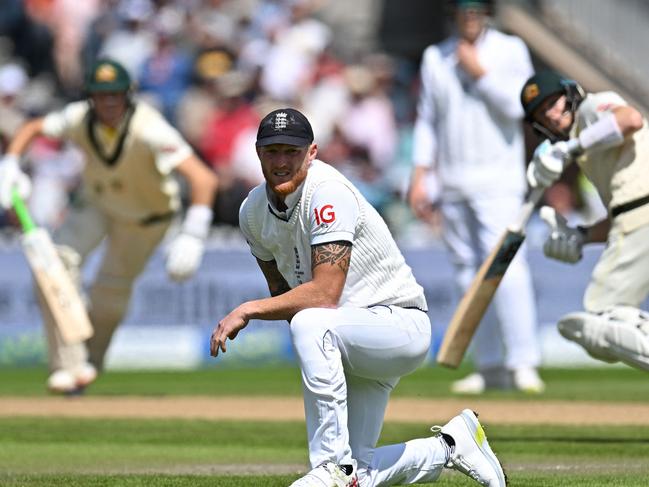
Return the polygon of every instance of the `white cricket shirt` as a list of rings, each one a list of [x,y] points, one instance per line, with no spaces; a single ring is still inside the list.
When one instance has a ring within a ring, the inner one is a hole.
[[[427,309],[423,289],[416,281],[382,218],[350,182],[336,169],[316,159],[309,168],[307,178],[298,190],[285,200],[289,207],[286,212],[279,212],[270,205],[265,182],[252,190],[240,209],[240,227],[250,246],[253,255],[263,261],[276,260],[278,269],[291,288],[311,280],[311,246],[336,241],[347,241],[352,243],[351,262],[339,306],[367,307],[380,304]]]
[[[524,194],[526,187],[522,123],[523,113],[519,98],[520,91],[533,70],[528,50],[521,39],[488,28],[476,42],[479,59],[486,71],[486,75],[475,81],[459,67],[456,53],[459,37],[453,36],[439,44],[430,46],[424,51],[421,67],[421,87],[414,130],[413,161],[415,165],[434,168],[446,198],[471,198],[477,195]]]
[[[584,173],[596,188],[604,205],[610,210],[615,207],[649,195],[649,128],[645,119],[643,127],[625,140],[623,144],[608,149],[596,151],[588,151],[577,161]],[[594,123],[617,106],[627,105],[626,101],[616,93],[611,91],[588,94],[576,112],[576,122],[572,127],[571,137],[576,137],[584,129]],[[617,216],[616,221],[626,233],[649,223],[649,205],[645,205]]]
[[[66,105],[61,111],[53,112],[44,117],[43,134],[55,138],[65,138],[77,144],[87,157],[83,172],[84,194],[104,212],[110,216],[124,221],[141,221],[154,215],[161,215],[178,209],[180,205],[178,183],[172,176],[173,170],[194,152],[178,132],[169,124],[161,114],[145,103],[137,102],[129,122],[114,130],[96,123],[90,123],[89,103],[85,100]]]

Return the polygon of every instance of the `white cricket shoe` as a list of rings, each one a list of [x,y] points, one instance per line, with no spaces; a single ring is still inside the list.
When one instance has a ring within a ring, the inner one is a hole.
[[[483,375],[475,372],[460,380],[453,382],[451,386],[451,392],[458,394],[466,394],[475,395],[482,394],[486,389],[486,381]]]
[[[97,369],[91,363],[85,362],[78,367],[74,371],[77,387],[84,388],[91,384],[91,383],[95,381],[98,375]]]
[[[91,364],[86,362],[74,368],[72,371],[65,369],[60,369],[53,372],[49,377],[47,381],[47,387],[50,392],[64,394],[71,394],[79,392],[96,380],[98,374],[96,368]]]
[[[448,435],[454,440],[455,444],[451,446],[451,455],[446,467],[460,471],[476,481],[483,486],[494,487],[503,487],[507,486],[507,480],[499,461],[489,446],[484,430],[475,413],[469,409],[465,409],[458,415],[453,418],[443,427],[433,426],[430,430],[438,434]]]
[[[357,468],[356,462],[353,460],[351,465],[338,465],[332,462],[326,462],[313,469],[304,476],[292,483],[290,487],[358,487],[358,481],[356,472]]]
[[[48,378],[47,383],[47,387],[50,392],[57,393],[67,393],[77,389],[75,376],[70,371],[62,369],[60,369],[53,372]]]
[[[540,394],[544,392],[545,388],[545,384],[539,375],[536,369],[532,367],[522,367],[512,370],[514,387],[523,392],[530,394]]]

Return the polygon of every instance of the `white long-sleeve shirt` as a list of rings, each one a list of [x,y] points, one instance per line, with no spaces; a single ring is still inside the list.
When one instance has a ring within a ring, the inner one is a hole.
[[[413,161],[415,165],[435,168],[445,198],[469,198],[477,192],[482,195],[524,192],[526,188],[522,123],[523,112],[519,97],[523,85],[533,72],[528,50],[521,39],[487,28],[476,43],[480,62],[487,73],[476,81],[459,66],[456,54],[459,37],[453,36],[439,44],[428,47],[424,53],[421,66],[421,89],[414,132]]]

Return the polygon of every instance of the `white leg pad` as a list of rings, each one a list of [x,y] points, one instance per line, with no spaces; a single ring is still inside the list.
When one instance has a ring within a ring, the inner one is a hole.
[[[649,314],[637,308],[629,306],[617,305],[608,308],[601,313],[575,312],[562,317],[558,324],[559,331],[564,337],[581,345],[594,358],[611,363],[621,361],[633,367],[649,371]]]

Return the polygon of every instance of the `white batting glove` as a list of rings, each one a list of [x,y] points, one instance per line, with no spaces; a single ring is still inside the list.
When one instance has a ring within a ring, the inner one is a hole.
[[[181,232],[171,243],[168,250],[166,269],[169,276],[175,281],[180,282],[186,280],[194,274],[200,265],[204,251],[204,242],[208,234],[212,218],[212,211],[209,207],[201,205],[193,205],[188,209],[187,214],[183,223]]]
[[[204,252],[204,240],[189,234],[180,233],[173,241],[169,247],[167,261],[167,270],[168,274],[174,281],[181,282],[189,278],[195,273],[199,266]]]
[[[5,209],[12,208],[12,192],[13,188],[17,189],[19,195],[24,199],[28,198],[31,193],[31,179],[20,169],[18,156],[12,155],[6,155],[0,159],[0,206]]]
[[[527,179],[530,186],[534,188],[539,187],[549,187],[560,177],[571,156],[572,151],[575,149],[571,143],[561,141],[551,144],[549,140],[544,140],[536,149],[527,170]]]
[[[582,257],[582,249],[584,242],[584,234],[578,229],[569,227],[565,218],[554,209],[548,206],[545,206],[540,209],[540,217],[550,226],[551,232],[544,244],[543,249],[545,255],[550,258],[569,263],[577,263]]]

